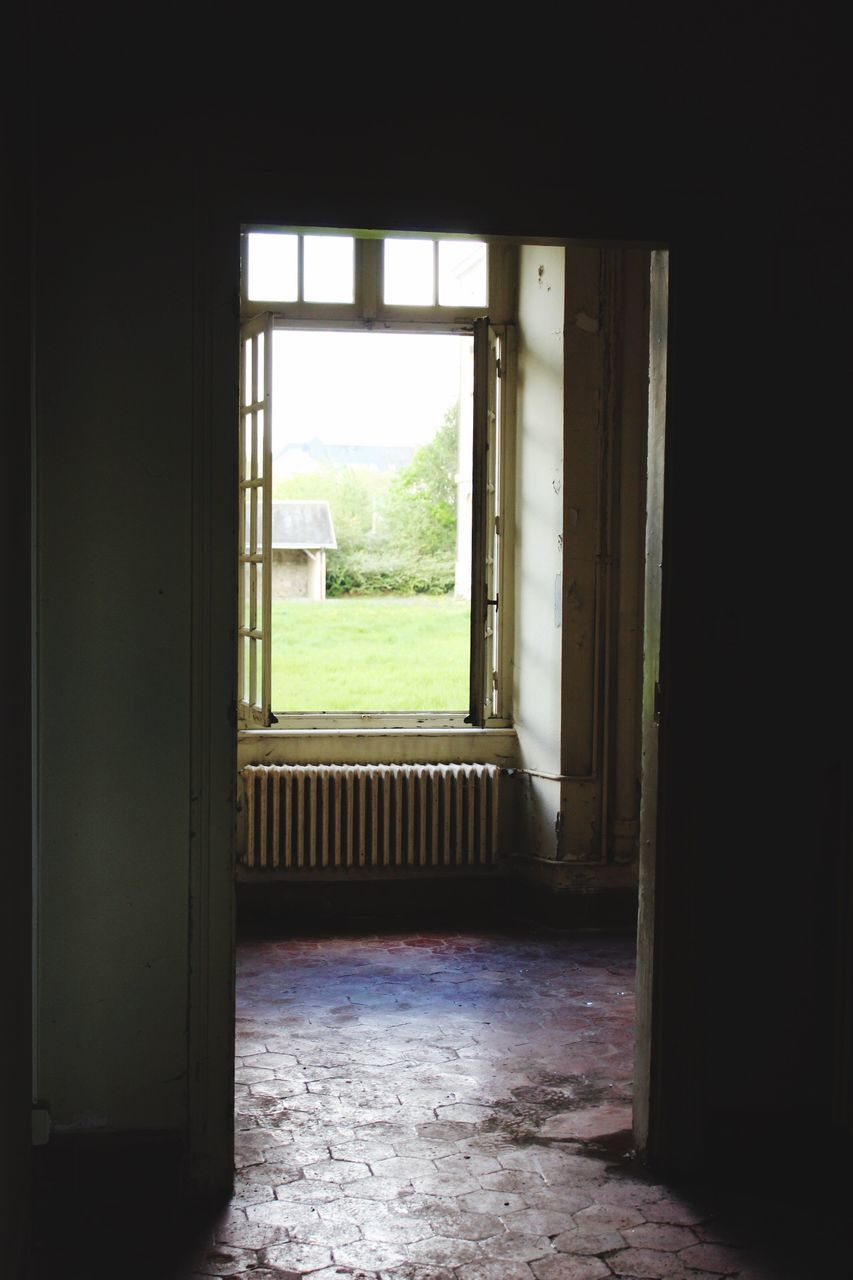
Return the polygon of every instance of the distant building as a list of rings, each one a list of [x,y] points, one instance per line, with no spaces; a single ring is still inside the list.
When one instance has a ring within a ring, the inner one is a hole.
[[[272,559],[271,588],[273,600],[298,599],[323,600],[325,596],[326,572],[326,551],[337,546],[329,503],[324,500],[281,500],[272,502],[272,524],[271,553]]]

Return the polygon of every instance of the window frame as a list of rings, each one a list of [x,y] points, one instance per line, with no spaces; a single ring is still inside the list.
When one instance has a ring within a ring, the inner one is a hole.
[[[515,378],[514,284],[518,250],[515,243],[491,242],[487,236],[448,233],[382,232],[253,223],[241,227],[241,335],[263,315],[270,342],[267,357],[271,369],[272,336],[276,330],[295,330],[456,334],[474,338],[474,460],[472,466],[472,517],[470,701],[467,711],[352,712],[335,711],[277,712],[270,704],[269,679],[263,696],[266,715],[248,722],[238,709],[238,726],[241,730],[265,728],[275,731],[346,731],[369,730],[434,731],[511,728],[512,724],[510,655],[512,622],[512,526]],[[282,302],[248,299],[248,236],[254,232],[312,235],[347,235],[355,238],[353,303]],[[386,305],[383,301],[383,240],[393,238],[437,240],[459,239],[488,243],[488,305],[475,307]],[[243,618],[243,570],[238,583],[238,622]],[[269,653],[271,610],[260,628],[267,638],[265,658]],[[269,582],[270,548],[266,547],[264,581]],[[490,356],[498,345],[502,355],[496,363]],[[500,594],[490,595],[498,581]]]

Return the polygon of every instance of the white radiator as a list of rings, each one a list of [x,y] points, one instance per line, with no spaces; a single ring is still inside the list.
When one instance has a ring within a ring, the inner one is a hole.
[[[248,868],[298,870],[362,869],[366,871],[427,868],[475,868],[495,865],[498,855],[499,766],[483,764],[387,764],[383,765],[253,765],[242,768],[244,819],[242,862]]]

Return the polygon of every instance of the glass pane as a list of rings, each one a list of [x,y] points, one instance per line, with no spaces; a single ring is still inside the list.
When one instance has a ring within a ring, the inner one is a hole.
[[[298,265],[298,237],[292,234],[272,233],[250,233],[248,237],[248,272],[247,295],[250,300],[267,301],[293,301],[297,299]]]
[[[487,302],[487,247],[485,243],[460,240],[439,241],[439,304],[446,306],[485,306]]]
[[[250,626],[249,599],[250,565],[244,563],[241,570],[243,577],[243,607],[241,619],[241,625],[247,628]]]
[[[250,339],[244,343],[244,405],[250,405],[252,398],[252,340]]]
[[[257,435],[256,446],[257,452],[256,456],[257,460],[256,476],[262,476],[264,467],[264,439],[265,419],[264,410],[259,410],[256,415],[256,429]]]
[[[248,703],[250,698],[249,666],[250,658],[250,646],[251,642],[248,637],[244,636],[242,642],[242,666],[243,664],[241,697],[244,702]]]
[[[242,466],[243,470],[241,478],[245,480],[251,478],[252,442],[252,414],[245,415],[242,421],[243,449]]]
[[[262,489],[257,489],[257,496],[258,503],[257,510],[256,544],[254,550],[259,553],[262,551],[263,537],[264,499],[264,494]]]
[[[265,337],[264,333],[259,333],[255,339],[257,346],[257,379],[255,391],[255,398],[259,401],[263,401],[264,397],[264,367]]]
[[[258,630],[262,629],[262,614],[263,582],[264,578],[263,567],[260,563],[254,566],[256,573],[256,611],[254,623],[254,629]]]
[[[257,677],[258,673],[257,664],[257,642],[253,639],[249,637],[249,661],[248,700],[251,704],[255,704],[257,697],[258,682]]]
[[[257,505],[258,489],[254,487],[248,491],[250,511],[250,520],[249,547],[250,553],[254,554],[257,543]]]
[[[247,554],[251,552],[250,539],[250,506],[247,493],[244,489],[241,494],[242,515],[241,520],[243,528],[243,553]]]
[[[250,571],[249,578],[249,628],[254,629],[257,624],[257,567],[256,563],[252,562],[248,565]]]
[[[386,304],[401,305],[432,305],[434,301],[434,247],[432,241],[423,240],[390,239],[384,241],[384,300]]]
[[[250,469],[248,478],[255,479],[258,477],[258,460],[259,456],[257,438],[257,413],[251,415],[250,465]]]
[[[351,303],[354,299],[354,241],[352,237],[306,235],[304,239],[304,273],[303,294],[304,300],[312,302],[334,302]]]

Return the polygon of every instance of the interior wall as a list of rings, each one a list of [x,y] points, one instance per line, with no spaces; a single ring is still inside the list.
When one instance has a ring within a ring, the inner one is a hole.
[[[749,1154],[763,1168],[785,1160],[794,1133],[800,1151],[835,1160],[841,1148],[831,1134],[832,1005],[839,955],[849,954],[849,931],[836,949],[839,851],[850,721],[849,630],[838,575],[846,542],[846,475],[838,473],[840,411],[847,400],[840,343],[850,343],[851,257],[826,223],[823,232],[834,270],[821,271],[811,248],[817,225],[808,220],[769,232],[761,217],[737,233],[687,237],[672,250],[665,505],[664,510],[660,847],[655,962],[661,1013],[654,1059],[663,1108],[658,1159],[726,1167],[735,1151]],[[725,281],[736,281],[739,323],[734,326]]]
[[[570,244],[559,250],[529,246],[522,249],[520,274],[517,499],[515,707],[521,777],[516,866],[523,875],[546,888],[588,897],[618,893],[629,915],[637,883],[642,627],[642,560],[648,393],[648,250]]]
[[[649,447],[650,360],[649,356],[651,253],[646,249],[625,249],[616,254],[618,321],[616,327],[618,360],[614,360],[612,472],[608,542],[611,557],[608,582],[612,631],[608,676],[611,694],[602,710],[608,733],[608,751],[605,763],[603,807],[607,828],[606,857],[617,866],[630,867],[630,883],[634,884],[639,857],[639,816],[641,781],[641,722],[643,689],[644,613],[644,550],[647,519],[646,494]]]
[[[3,429],[2,506],[3,544],[7,551],[2,560],[2,587],[8,620],[5,650],[7,666],[4,711],[14,747],[5,752],[2,787],[4,821],[2,889],[0,893],[0,1005],[3,1015],[3,1048],[0,1072],[0,1255],[11,1274],[23,1276],[30,1218],[32,985],[31,980],[32,895],[31,890],[31,679],[30,620],[31,560],[29,550],[31,461],[30,364],[31,351],[30,260],[31,173],[27,137],[28,121],[4,93],[0,99],[0,164],[5,179],[0,185],[0,417]],[[20,89],[16,76],[2,88]]]
[[[193,300],[190,176],[178,139],[131,132],[120,139],[91,120],[84,134],[53,120],[38,149],[36,327],[38,467],[38,712],[40,799],[38,1085],[57,1131],[180,1130],[186,1122],[190,681],[190,623]]]
[[[850,338],[849,197],[841,192],[831,113],[822,132],[793,111],[756,135],[742,124],[766,119],[768,98],[761,77],[749,76],[745,103],[714,104],[714,124],[680,139],[670,123],[682,98],[666,76],[667,124],[655,155],[625,117],[610,131],[599,118],[580,130],[566,107],[460,137],[455,118],[377,123],[376,162],[365,163],[362,112],[313,131],[291,127],[245,163],[272,186],[267,216],[357,226],[447,226],[527,235],[648,235],[671,243],[673,304],[667,468],[664,768],[665,927],[661,951],[671,1046],[696,1035],[701,1071],[674,1064],[669,1082],[720,1148],[766,1163],[768,1148],[750,1121],[798,1103],[798,1146],[827,1120],[832,1060],[830,997],[837,965],[834,813],[838,812],[851,720],[846,580],[849,505],[843,460]],[[133,135],[116,125],[100,146],[97,124],[65,132],[59,112],[39,163],[37,342],[40,516],[42,911],[42,1083],[61,1123],[156,1127],[181,1124],[185,1067],[190,651],[187,595],[194,545],[187,520],[193,356],[187,235],[191,149],[175,142],[176,118]],[[232,635],[211,632],[217,663],[228,666]],[[434,182],[437,129],[442,135],[442,183]],[[231,194],[248,177],[231,163]],[[761,68],[774,62],[762,33]]]
[[[554,860],[558,847],[560,800],[561,705],[563,594],[563,398],[565,250],[558,246],[522,245],[519,256],[515,521],[513,715],[518,741],[522,785],[517,790],[517,844],[525,859]]]

